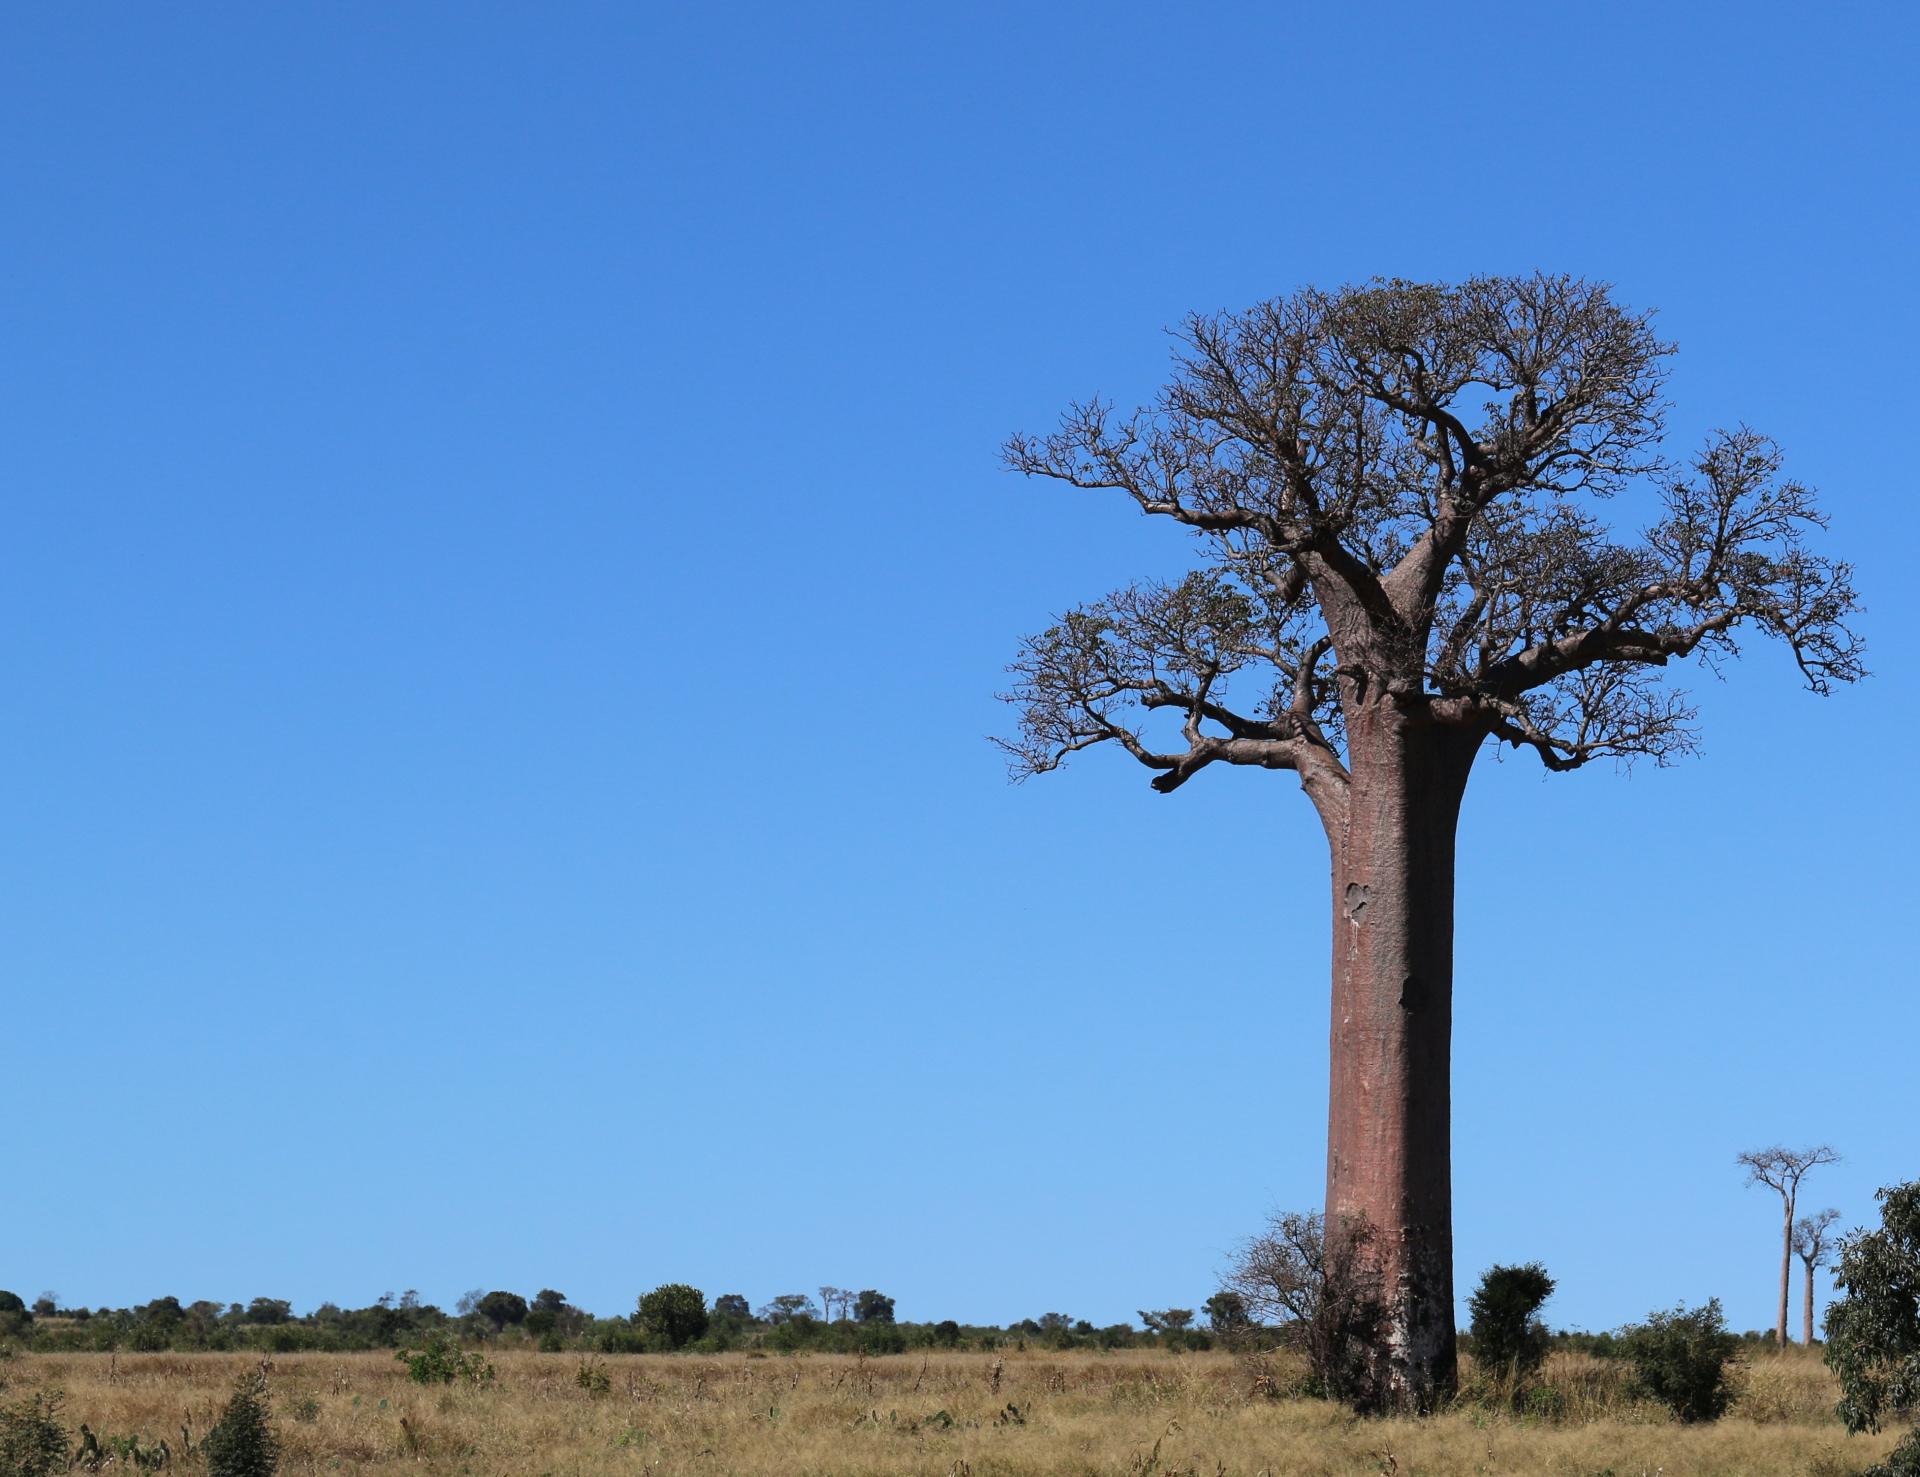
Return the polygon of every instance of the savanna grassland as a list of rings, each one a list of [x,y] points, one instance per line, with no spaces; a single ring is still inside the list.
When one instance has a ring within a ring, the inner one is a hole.
[[[1740,1367],[1740,1396],[1723,1420],[1689,1427],[1630,1395],[1623,1364],[1565,1352],[1551,1356],[1530,1414],[1514,1415],[1494,1400],[1465,1399],[1444,1415],[1422,1420],[1358,1420],[1332,1404],[1285,1394],[1303,1373],[1283,1357],[1153,1353],[941,1353],[873,1358],[845,1355],[583,1356],[510,1352],[494,1356],[495,1380],[479,1385],[420,1386],[390,1353],[277,1355],[266,1367],[283,1473],[470,1474],[475,1477],[593,1474],[812,1474],[1036,1477],[1040,1474],[1191,1474],[1195,1477],[1499,1474],[1841,1477],[1886,1454],[1895,1437],[1847,1437],[1832,1411],[1838,1390],[1813,1354],[1764,1355]],[[238,1379],[259,1365],[250,1355],[166,1354],[24,1354],[0,1366],[7,1401],[59,1389],[64,1422],[77,1435],[83,1421],[110,1452],[115,1437],[169,1442],[174,1471],[200,1467],[195,1449]]]

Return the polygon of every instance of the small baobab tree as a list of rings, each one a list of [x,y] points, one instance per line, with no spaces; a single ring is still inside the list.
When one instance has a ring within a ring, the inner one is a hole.
[[[1449,1144],[1455,826],[1471,767],[1486,745],[1504,742],[1563,772],[1597,761],[1670,760],[1694,747],[1693,709],[1659,677],[1683,657],[1728,658],[1754,632],[1780,640],[1817,693],[1861,675],[1850,567],[1817,554],[1808,537],[1824,525],[1812,491],[1784,475],[1775,445],[1748,428],[1718,433],[1681,463],[1662,455],[1666,343],[1602,284],[1538,275],[1431,285],[1397,282],[1292,294],[1239,313],[1186,319],[1171,380],[1151,406],[1123,416],[1101,401],[1072,405],[1053,434],[1011,438],[1005,459],[1018,472],[1112,493],[1198,536],[1202,566],[1172,583],[1139,583],[1072,610],[1026,643],[1011,668],[1019,732],[1004,742],[1018,778],[1043,773],[1101,744],[1129,753],[1165,794],[1222,765],[1293,774],[1316,810],[1330,846],[1334,944],[1326,1228],[1331,1243],[1364,1233],[1385,1306],[1373,1353],[1382,1404],[1424,1410],[1456,1383]],[[1632,487],[1654,514],[1639,537],[1616,535],[1599,515],[1608,497]]]
[[[1783,1237],[1775,1342],[1783,1349],[1789,1341],[1788,1324],[1791,1266],[1794,1253],[1795,1219],[1797,1193],[1803,1177],[1815,1167],[1839,1162],[1841,1156],[1829,1146],[1821,1145],[1808,1149],[1792,1150],[1779,1146],[1744,1152],[1736,1156],[1736,1163],[1748,1170],[1747,1183],[1764,1185],[1775,1190],[1781,1196],[1783,1207]]]
[[[1815,1341],[1815,1273],[1828,1259],[1831,1249],[1828,1238],[1831,1228],[1840,1217],[1837,1209],[1827,1208],[1810,1217],[1800,1217],[1794,1227],[1792,1245],[1794,1253],[1803,1263],[1805,1277],[1803,1293],[1803,1341],[1809,1346]]]

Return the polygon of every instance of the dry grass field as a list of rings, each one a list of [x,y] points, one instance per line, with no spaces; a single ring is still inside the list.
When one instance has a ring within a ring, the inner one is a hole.
[[[1614,1477],[1842,1477],[1884,1454],[1895,1438],[1848,1438],[1831,1412],[1836,1391],[1813,1356],[1768,1357],[1742,1369],[1742,1393],[1730,1417],[1710,1426],[1684,1427],[1626,1395],[1620,1365],[1557,1354],[1546,1371],[1556,1415],[1521,1417],[1468,1404],[1428,1421],[1358,1421],[1319,1401],[1270,1396],[1296,1373],[1283,1365],[1261,1369],[1227,1354],[1030,1353],[909,1355],[870,1360],[853,1356],[620,1357],[591,1360],[584,1385],[578,1355],[499,1355],[491,1386],[421,1387],[390,1354],[280,1356],[269,1367],[271,1402],[284,1447],[281,1473],[471,1474],[475,1477],[608,1474],[1003,1477],[1103,1474],[1210,1477],[1493,1474],[1610,1474]],[[250,1360],[239,1355],[23,1355],[0,1366],[7,1401],[58,1388],[69,1428],[170,1443],[178,1471],[202,1465],[181,1455],[183,1428],[197,1442]]]

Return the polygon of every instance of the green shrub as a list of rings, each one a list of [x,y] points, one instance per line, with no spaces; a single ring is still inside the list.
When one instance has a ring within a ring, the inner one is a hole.
[[[643,1331],[632,1326],[608,1323],[597,1330],[597,1347],[602,1354],[623,1354],[648,1352],[648,1337]]]
[[[1879,1430],[1881,1417],[1920,1406],[1920,1180],[1879,1190],[1882,1226],[1842,1239],[1834,1279],[1844,1295],[1829,1308],[1825,1321],[1826,1361],[1839,1379],[1842,1397],[1837,1409],[1850,1432]],[[1920,1429],[1916,1429],[1891,1455],[1887,1464],[1871,1469],[1872,1477],[1905,1477],[1920,1473]]]
[[[1634,1367],[1637,1387],[1643,1393],[1665,1403],[1682,1422],[1713,1420],[1723,1414],[1731,1398],[1727,1366],[1740,1340],[1726,1329],[1718,1298],[1690,1311],[1683,1302],[1670,1312],[1653,1312],[1645,1323],[1621,1330],[1620,1349]]]
[[[1890,1453],[1887,1461],[1867,1468],[1861,1477],[1920,1477],[1920,1428],[1912,1432]]]
[[[68,1462],[67,1434],[59,1418],[60,1396],[58,1392],[48,1392],[20,1402],[0,1406],[0,1477],[44,1477],[66,1470]]]
[[[605,1365],[596,1358],[591,1356],[581,1361],[577,1367],[574,1379],[575,1385],[591,1396],[600,1396],[611,1392],[611,1379]]]
[[[269,1420],[264,1374],[255,1373],[242,1378],[215,1425],[208,1431],[201,1448],[209,1477],[272,1477],[277,1467],[280,1452],[278,1439]]]
[[[857,1331],[849,1341],[855,1351],[869,1355],[904,1354],[909,1344],[905,1333],[891,1324],[856,1325]]]
[[[450,1384],[459,1380],[473,1386],[489,1382],[495,1378],[494,1368],[477,1353],[464,1353],[455,1341],[443,1332],[431,1333],[418,1350],[404,1348],[396,1353],[396,1360],[407,1364],[410,1379],[421,1384]]]
[[[1539,1262],[1513,1266],[1496,1265],[1488,1269],[1469,1301],[1474,1359],[1491,1377],[1513,1381],[1517,1399],[1519,1383],[1543,1363],[1551,1340],[1548,1330],[1535,1315],[1555,1289],[1555,1283]]]
[[[705,1333],[709,1320],[705,1299],[701,1291],[685,1284],[664,1284],[639,1298],[634,1321],[650,1335],[662,1341],[670,1348],[678,1349]]]

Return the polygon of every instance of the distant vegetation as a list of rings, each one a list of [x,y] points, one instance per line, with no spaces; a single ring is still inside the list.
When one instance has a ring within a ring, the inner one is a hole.
[[[1229,1300],[1208,1305],[1209,1326],[1199,1326],[1191,1308],[1142,1312],[1144,1328],[1124,1323],[1100,1327],[1055,1311],[1002,1327],[953,1321],[897,1322],[894,1299],[877,1289],[779,1294],[755,1309],[744,1294],[726,1292],[711,1299],[687,1284],[667,1283],[641,1296],[628,1316],[596,1316],[549,1287],[530,1297],[504,1290],[474,1291],[449,1312],[408,1291],[355,1309],[329,1302],[297,1315],[288,1300],[262,1297],[244,1303],[204,1300],[185,1303],[171,1295],[126,1308],[64,1307],[49,1294],[28,1307],[16,1294],[0,1292],[0,1339],[35,1353],[188,1351],[278,1354],[402,1349],[437,1372],[454,1348],[478,1345],[559,1353],[717,1353],[735,1350],[887,1354],[919,1349],[1090,1349],[1143,1348],[1208,1349],[1224,1331],[1239,1333],[1247,1321]]]
[[[966,1324],[953,1320],[897,1321],[894,1299],[872,1288],[835,1297],[831,1320],[816,1297],[800,1293],[779,1294],[755,1309],[742,1293],[711,1298],[687,1284],[665,1284],[641,1296],[629,1316],[598,1316],[575,1306],[559,1290],[541,1289],[530,1298],[503,1290],[469,1292],[450,1313],[407,1292],[355,1309],[329,1302],[297,1315],[288,1300],[260,1297],[247,1302],[182,1301],[172,1295],[126,1308],[63,1307],[46,1295],[30,1307],[14,1294],[0,1291],[0,1342],[25,1352],[218,1352],[270,1354],[394,1350],[421,1361],[437,1380],[462,1348],[589,1354],[752,1351],[892,1354],[923,1350],[1032,1351],[1312,1349],[1311,1318],[1297,1320],[1230,1289],[1208,1299],[1202,1308],[1140,1309],[1140,1323],[1096,1324],[1053,1311],[1002,1326]],[[1526,1337],[1558,1348],[1612,1359],[1625,1352],[1615,1333],[1562,1332],[1548,1335],[1535,1324]],[[1745,1334],[1747,1343],[1771,1337],[1771,1331]]]

